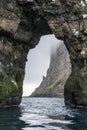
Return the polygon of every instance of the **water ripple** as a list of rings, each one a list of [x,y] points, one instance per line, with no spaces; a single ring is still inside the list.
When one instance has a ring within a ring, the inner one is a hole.
[[[17,108],[0,108],[0,130],[87,130],[87,110],[85,109],[71,109],[67,108],[64,106],[64,102],[63,98],[23,98],[21,105]]]

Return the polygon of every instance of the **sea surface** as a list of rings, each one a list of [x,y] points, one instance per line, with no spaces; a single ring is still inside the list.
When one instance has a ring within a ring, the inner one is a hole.
[[[66,108],[64,104],[64,99],[62,98],[24,98],[23,97],[22,102],[19,107],[5,108],[0,108],[0,130],[87,130],[87,109],[74,109]]]

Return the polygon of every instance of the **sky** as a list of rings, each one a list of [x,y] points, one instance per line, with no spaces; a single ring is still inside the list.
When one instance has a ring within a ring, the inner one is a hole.
[[[25,72],[25,76],[23,86],[23,96],[29,96],[35,89],[35,88],[39,87],[40,84],[43,78],[43,76],[46,76],[47,69],[49,68],[50,60],[51,53],[55,52],[59,45],[60,45],[61,41],[57,39],[56,39],[54,35],[44,35],[46,36],[42,36],[40,40],[38,45],[33,49],[29,50],[28,56],[27,57],[28,61],[26,63]]]

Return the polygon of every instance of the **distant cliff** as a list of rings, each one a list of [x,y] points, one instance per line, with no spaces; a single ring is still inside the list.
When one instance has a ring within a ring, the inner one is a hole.
[[[32,94],[31,96],[37,97],[41,96],[39,97],[63,97],[64,91],[64,86],[67,79],[70,74],[71,68],[69,57],[69,55],[64,44],[62,42],[61,44],[57,50],[56,51],[56,52],[51,54],[51,58],[49,67],[47,73],[46,77],[43,76],[43,79],[39,87],[37,88],[36,89]]]

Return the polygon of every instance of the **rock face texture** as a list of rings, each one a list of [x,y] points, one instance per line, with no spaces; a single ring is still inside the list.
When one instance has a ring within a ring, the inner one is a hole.
[[[63,97],[64,95],[64,86],[66,81],[70,74],[71,70],[71,66],[68,52],[64,44],[65,43],[60,42],[62,43],[60,44],[58,49],[54,51],[51,55],[50,63],[47,73],[46,77],[43,76],[43,79],[39,87],[37,88],[36,89],[32,94],[31,96],[34,97]]]
[[[50,0],[1,0],[0,3],[0,106],[13,105],[18,105],[21,101],[23,80],[25,71],[24,72],[27,54],[29,49],[36,46],[42,34],[43,35],[54,33],[57,38],[64,40],[64,42],[69,52],[72,66],[72,72],[65,85],[64,93],[65,101],[66,105],[71,106],[83,107],[87,107],[87,10],[86,12],[87,5],[87,1],[85,0],[54,0],[56,1]]]
[[[10,106],[19,105],[21,101],[22,95],[22,90],[23,82],[25,71],[25,64],[27,60],[27,55],[30,48],[35,47],[35,45],[39,42],[39,38],[43,35],[47,34],[52,32],[45,19],[41,16],[40,21],[39,19],[36,11],[33,11],[33,9],[32,5],[33,5],[32,1],[20,0],[16,1],[17,0],[1,0],[0,3],[0,106]]]

